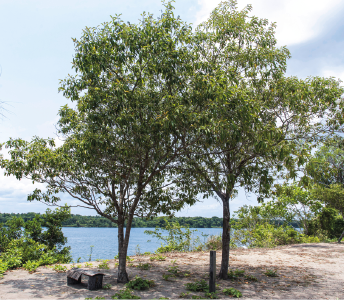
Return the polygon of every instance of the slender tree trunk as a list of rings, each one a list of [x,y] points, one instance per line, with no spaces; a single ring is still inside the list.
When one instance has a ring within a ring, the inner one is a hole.
[[[230,198],[226,196],[222,196],[221,198],[223,203],[223,223],[222,244],[222,254],[221,267],[219,275],[219,278],[223,279],[227,279],[228,275],[229,262],[230,240],[230,223],[229,225],[230,220],[229,199]]]
[[[344,230],[338,240],[338,242],[339,244],[344,236]]]
[[[120,283],[125,283],[129,282],[129,278],[126,269],[126,261],[128,242],[127,244],[124,238],[124,219],[123,217],[119,217],[118,224],[118,246],[119,258],[118,273],[117,282]]]

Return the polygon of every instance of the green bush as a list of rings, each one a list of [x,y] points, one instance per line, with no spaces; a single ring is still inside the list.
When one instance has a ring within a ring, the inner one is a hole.
[[[197,292],[203,292],[201,291],[208,292],[209,290],[209,286],[206,281],[202,279],[202,280],[191,283],[186,283],[185,286],[187,290],[189,290]]]
[[[4,224],[0,224],[0,274],[2,274],[8,269],[23,267],[31,272],[41,265],[46,265],[58,262],[63,263],[67,263],[71,261],[70,248],[62,246],[66,243],[66,238],[63,236],[61,222],[70,216],[70,212],[67,207],[59,208],[54,211],[47,209],[46,213],[42,216],[36,215],[33,220],[25,222],[21,218],[13,217]],[[42,226],[48,229],[43,231]]]
[[[137,290],[146,290],[155,285],[154,281],[153,280],[149,280],[143,279],[140,277],[136,276],[135,279],[127,283],[126,286],[129,288]]]
[[[227,288],[229,289],[224,289],[223,292],[226,296],[227,295],[232,296],[237,298],[242,297],[242,293],[238,290],[234,288]]]

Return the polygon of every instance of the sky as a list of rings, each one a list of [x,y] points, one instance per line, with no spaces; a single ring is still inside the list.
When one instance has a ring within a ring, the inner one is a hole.
[[[11,138],[20,138],[30,140],[35,136],[57,138],[55,126],[58,120],[58,111],[61,106],[71,103],[58,92],[59,81],[72,72],[71,63],[74,53],[72,38],[80,38],[85,27],[93,27],[110,20],[110,15],[120,14],[123,21],[137,22],[143,10],[158,16],[163,6],[159,0],[136,1],[132,0],[121,1],[117,0],[61,0],[57,1],[35,0],[0,0],[0,102],[5,102],[3,116],[0,120],[0,144]],[[251,14],[277,23],[276,36],[279,46],[287,46],[293,56],[288,62],[287,75],[302,78],[309,76],[333,76],[344,80],[344,4],[343,0],[238,0],[238,8],[242,9],[248,4],[252,4],[253,8]],[[44,212],[47,207],[41,203],[27,201],[27,194],[41,186],[24,179],[19,181],[12,177],[5,177],[0,169],[0,213]],[[175,14],[194,26],[207,19],[210,13],[220,1],[216,0],[178,0],[174,3]],[[213,197],[176,213],[177,216],[201,216],[205,217],[222,216],[222,205]],[[239,190],[238,196],[230,203],[231,213],[244,204],[257,205],[256,198]],[[71,212],[86,215],[96,215],[94,211],[73,207]],[[64,196],[61,202],[76,205],[76,201]]]

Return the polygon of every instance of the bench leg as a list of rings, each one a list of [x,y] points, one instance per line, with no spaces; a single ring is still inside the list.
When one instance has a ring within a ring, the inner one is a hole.
[[[72,279],[74,278],[67,277],[67,285],[72,285],[81,283],[81,275],[80,278],[78,280]]]
[[[96,275],[94,276],[89,276],[88,283],[88,289],[90,290],[101,289],[102,287],[102,285],[103,275]]]

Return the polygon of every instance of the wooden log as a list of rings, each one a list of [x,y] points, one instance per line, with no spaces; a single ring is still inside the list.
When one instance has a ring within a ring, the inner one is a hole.
[[[216,251],[210,251],[210,266],[209,283],[209,291],[210,293],[214,293],[216,290],[215,280],[216,278]]]

